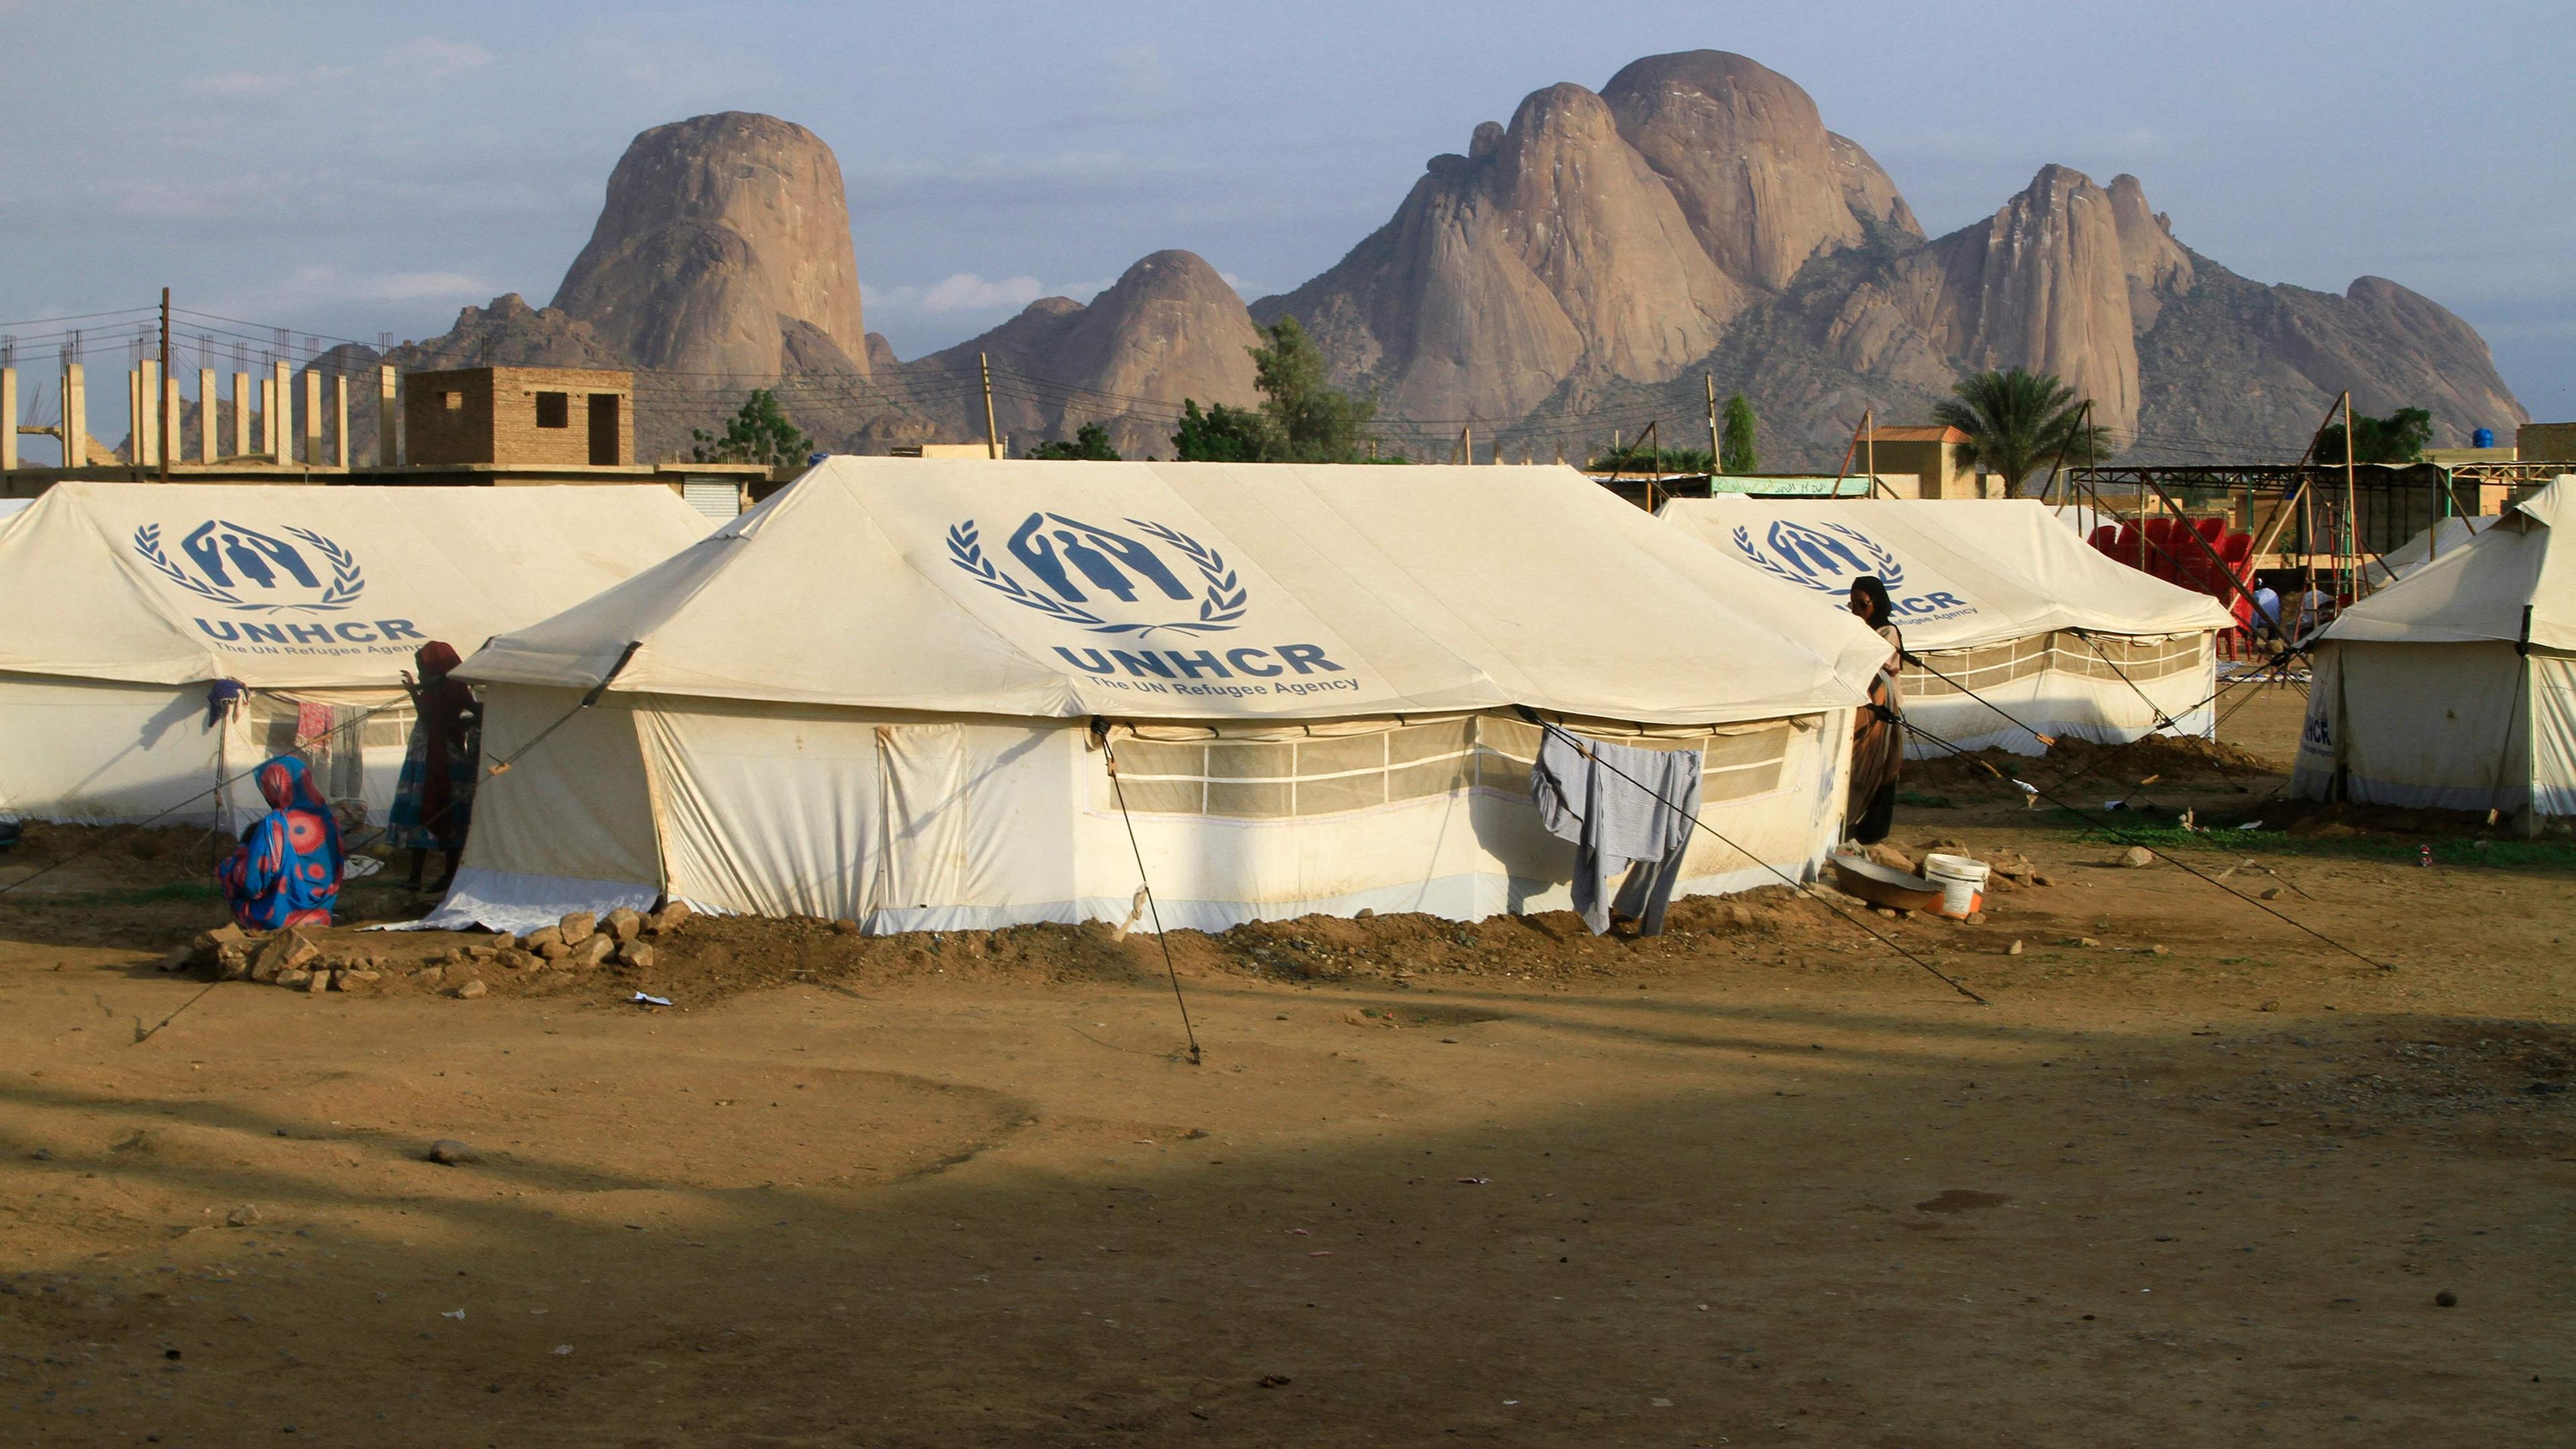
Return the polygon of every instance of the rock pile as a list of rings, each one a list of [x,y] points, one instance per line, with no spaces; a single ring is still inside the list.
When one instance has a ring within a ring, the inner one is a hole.
[[[656,950],[647,938],[674,932],[693,915],[686,902],[675,902],[648,914],[621,907],[602,918],[590,912],[574,912],[522,939],[507,932],[487,941],[455,946],[409,975],[414,982],[461,999],[473,999],[489,991],[482,973],[487,967],[505,977],[529,981],[566,980],[607,967],[642,968],[653,966]],[[200,934],[172,957],[173,968],[192,965],[223,981],[247,981],[311,993],[365,990],[385,980],[388,967],[401,964],[384,956],[334,948],[299,927],[261,935],[229,924]]]

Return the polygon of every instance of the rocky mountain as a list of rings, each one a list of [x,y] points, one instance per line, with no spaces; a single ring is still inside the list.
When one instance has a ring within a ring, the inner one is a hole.
[[[2180,459],[2295,455],[2341,388],[2365,411],[2431,407],[2439,443],[2525,418],[2473,328],[2428,299],[2380,278],[2360,278],[2342,295],[2251,282],[2185,246],[2133,176],[2108,183],[2052,165],[1984,220],[1928,239],[1889,175],[1856,142],[1828,130],[1812,99],[1789,79],[1737,54],[1698,50],[1634,61],[1598,91],[1563,83],[1530,94],[1505,123],[1475,125],[1463,153],[1434,156],[1388,222],[1306,285],[1245,307],[1209,264],[1183,251],[1153,253],[1088,304],[1046,297],[988,333],[906,365],[862,321],[838,162],[813,134],[776,118],[728,112],[658,127],[637,137],[609,180],[606,209],[548,309],[501,297],[441,337],[395,350],[405,366],[521,362],[637,368],[639,443],[648,457],[685,454],[689,427],[714,425],[752,385],[770,385],[823,447],[875,452],[895,442],[982,437],[978,351],[994,360],[997,422],[1018,448],[1099,421],[1129,457],[1163,453],[1181,399],[1251,403],[1254,324],[1294,314],[1323,345],[1343,384],[1376,394],[1385,441],[1416,456],[1444,456],[1464,423],[1512,456],[1578,455],[1658,417],[1669,442],[1701,437],[1705,378],[1755,401],[1775,466],[1832,467],[1865,407],[1888,423],[1919,421],[1962,373],[2013,364],[2054,372],[2083,392],[2133,457]]]
[[[728,111],[657,127],[636,137],[614,169],[594,233],[565,276],[552,307],[590,326],[606,347],[640,367],[682,372],[770,376],[825,369],[866,375],[873,367],[861,321],[861,301],[841,171],[831,149],[803,127],[764,115]]]
[[[1295,314],[1320,336],[1346,385],[1372,389],[1427,442],[1472,419],[1520,454],[1603,442],[1585,416],[1669,413],[1680,431],[1701,415],[1702,374],[1745,390],[1765,415],[1782,462],[1831,467],[1865,406],[1887,421],[1918,420],[1963,372],[2017,365],[2056,373],[2095,402],[2099,419],[2145,454],[2295,454],[2336,392],[2350,386],[2362,410],[2431,406],[2440,442],[2525,418],[2472,328],[2427,298],[2367,277],[2342,297],[2250,282],[2184,247],[2133,176],[2102,185],[2053,165],[1988,219],[1928,241],[1888,176],[1855,144],[1826,130],[1811,99],[1791,81],[1743,57],[1701,50],[1635,61],[1597,94],[1563,83],[1528,96],[1509,126],[1478,125],[1465,155],[1435,156],[1390,222],[1305,286],[1252,304],[1256,319]]]
[[[1003,374],[997,386],[996,421],[1016,444],[1071,435],[1085,422],[1101,423],[1123,457],[1169,456],[1172,421],[1186,399],[1243,406],[1257,400],[1250,350],[1262,340],[1241,300],[1208,262],[1187,251],[1168,250],[1147,255],[1086,306],[1063,297],[1043,298],[997,329],[911,364],[906,373],[926,390],[933,379],[977,380],[970,410],[980,408],[979,351]],[[980,436],[982,419],[977,411],[963,432]]]
[[[1740,56],[1704,51],[1645,59],[1624,68],[1600,94],[1562,83],[1526,97],[1508,125],[1478,125],[1465,155],[1435,156],[1392,220],[1325,273],[1292,292],[1253,305],[1260,321],[1296,314],[1355,384],[1376,387],[1387,412],[1418,418],[1506,421],[1528,412],[1571,380],[1663,381],[1712,352],[1736,315],[1785,286],[1812,257],[1858,243],[1875,227],[1920,234],[1889,179],[1858,145],[1826,131],[1811,99],[1784,77]]]

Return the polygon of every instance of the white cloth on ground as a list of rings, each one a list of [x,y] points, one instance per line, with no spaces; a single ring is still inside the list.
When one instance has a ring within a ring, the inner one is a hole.
[[[1640,934],[1658,934],[1698,815],[1703,759],[1700,750],[1650,750],[1578,739],[1559,727],[1548,726],[1531,774],[1532,794],[1546,830],[1578,846],[1571,891],[1574,905],[1595,935],[1608,931],[1612,910],[1639,922]],[[1608,880],[1623,871],[1628,878],[1611,900]]]

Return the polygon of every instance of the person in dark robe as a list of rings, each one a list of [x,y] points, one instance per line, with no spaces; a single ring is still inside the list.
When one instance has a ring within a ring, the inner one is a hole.
[[[415,723],[398,782],[387,831],[390,844],[410,851],[409,889],[422,890],[428,854],[434,850],[445,854],[444,871],[432,890],[443,895],[452,885],[467,835],[479,767],[479,709],[470,688],[452,675],[462,661],[451,645],[432,640],[416,650],[419,678],[404,670],[402,680],[415,708]]]
[[[1870,682],[1870,703],[1856,713],[1847,812],[1850,839],[1866,845],[1884,839],[1891,827],[1904,755],[1901,689],[1903,635],[1894,622],[1893,603],[1881,579],[1865,574],[1854,579],[1848,598],[1849,611],[1882,636],[1889,645],[1889,655]]]

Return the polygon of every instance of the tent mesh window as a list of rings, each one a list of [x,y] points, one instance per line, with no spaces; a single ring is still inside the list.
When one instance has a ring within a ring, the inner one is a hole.
[[[1283,739],[1121,740],[1116,747],[1126,809],[1136,813],[1189,814],[1248,820],[1305,818],[1484,789],[1527,802],[1529,775],[1542,732],[1533,724],[1492,717],[1408,723],[1368,732]],[[1618,740],[1645,748],[1704,749],[1703,802],[1740,799],[1778,789],[1793,727],[1783,722],[1746,731]],[[1103,774],[1097,806],[1114,811],[1119,803]]]
[[[2212,636],[2197,633],[2166,638],[2090,637],[2062,631],[1962,650],[1924,652],[1924,660],[1948,678],[1939,678],[1912,664],[1903,668],[1902,685],[1905,698],[1920,700],[1973,691],[1980,693],[2051,669],[2087,678],[2116,679],[2123,675],[2141,683],[2207,667]]]

